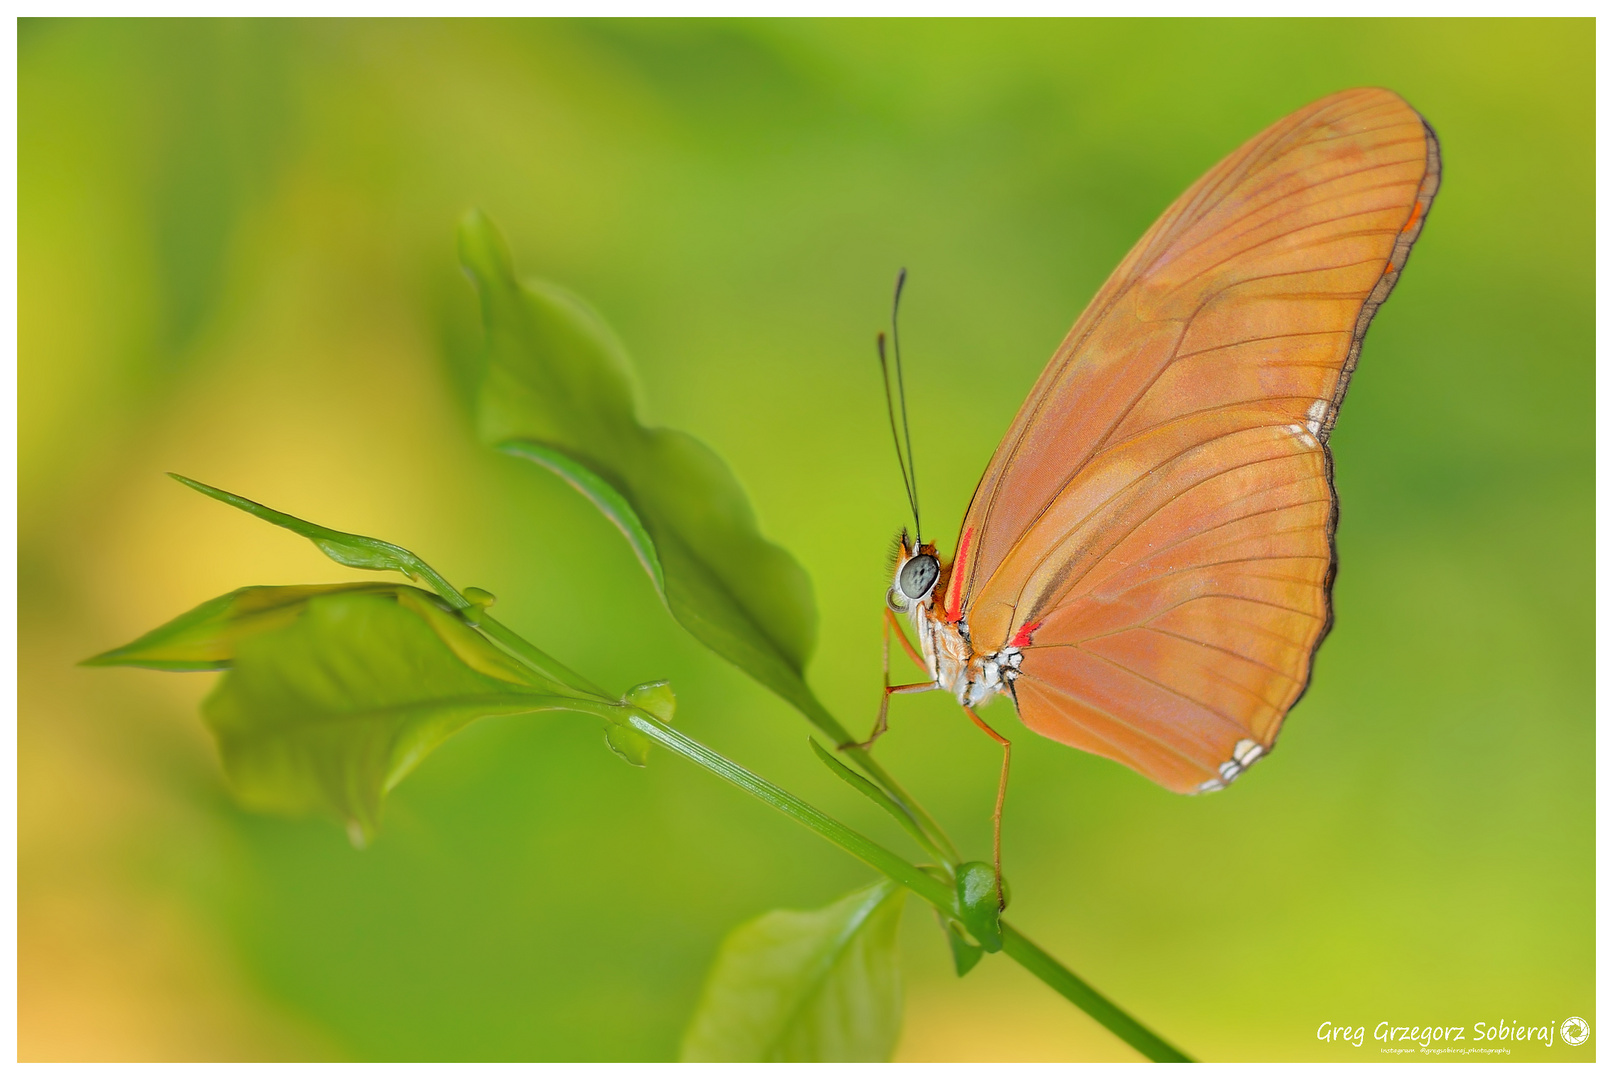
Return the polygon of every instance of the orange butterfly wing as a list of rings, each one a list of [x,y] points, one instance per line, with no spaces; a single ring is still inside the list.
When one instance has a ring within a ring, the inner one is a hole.
[[[1283,718],[1305,689],[1314,652],[1330,627],[1336,509],[1328,439],[1369,322],[1394,285],[1427,216],[1440,176],[1438,140],[1419,115],[1389,90],[1365,89],[1336,93],[1277,122],[1221,162],[1175,202],[1130,252],[1062,342],[1000,445],[972,500],[942,602],[948,619],[965,619],[975,653],[1026,645],[1013,693],[1025,725],[1053,739],[1120,761],[1174,791],[1214,790],[1273,745]]]

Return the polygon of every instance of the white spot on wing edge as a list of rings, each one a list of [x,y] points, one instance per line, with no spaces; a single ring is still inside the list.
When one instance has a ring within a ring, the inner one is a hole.
[[[1318,434],[1321,423],[1327,412],[1330,403],[1323,399],[1316,399],[1307,410],[1307,421],[1305,426],[1313,437]]]
[[[1203,782],[1190,793],[1194,794],[1206,793],[1223,790],[1265,754],[1265,747],[1254,739],[1246,738],[1238,741],[1233,748],[1231,759],[1218,766],[1218,775]]]
[[[1233,752],[1233,758],[1242,768],[1247,769],[1264,754],[1264,747],[1254,740],[1245,738],[1239,741],[1235,746]]]

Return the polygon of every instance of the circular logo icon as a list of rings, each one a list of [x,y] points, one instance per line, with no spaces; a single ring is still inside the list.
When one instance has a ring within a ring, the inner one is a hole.
[[[1589,1024],[1582,1018],[1574,1016],[1563,1021],[1560,1028],[1562,1038],[1567,1044],[1575,1046],[1583,1044],[1589,1036]]]

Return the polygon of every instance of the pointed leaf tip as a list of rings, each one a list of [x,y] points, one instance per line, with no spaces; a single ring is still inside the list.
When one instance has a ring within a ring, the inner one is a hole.
[[[497,281],[513,283],[515,278],[512,255],[503,235],[489,217],[478,207],[468,212],[461,221],[458,236],[458,248],[461,264],[482,287]]]
[[[456,609],[466,609],[471,603],[430,566],[412,552],[397,545],[371,537],[328,528],[277,510],[244,497],[170,471],[169,476],[204,495],[308,539],[333,561],[357,569],[398,572],[413,580],[422,580],[428,584],[446,601]]]

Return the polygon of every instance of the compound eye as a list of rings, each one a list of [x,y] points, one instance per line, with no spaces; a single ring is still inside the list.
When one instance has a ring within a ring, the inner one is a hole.
[[[934,556],[927,554],[920,554],[907,561],[898,575],[898,585],[901,592],[907,599],[917,601],[929,595],[939,577],[939,562]]]

